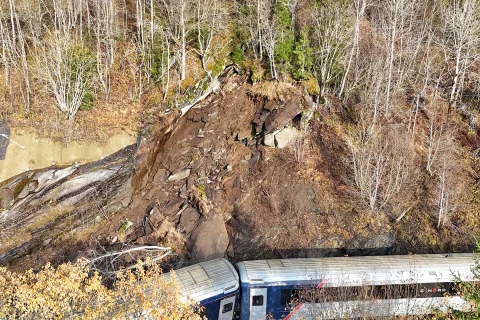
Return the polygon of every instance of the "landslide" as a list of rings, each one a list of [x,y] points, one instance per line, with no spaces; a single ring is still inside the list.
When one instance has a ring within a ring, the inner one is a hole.
[[[314,103],[304,87],[280,83],[248,83],[245,76],[233,76],[222,80],[221,89],[194,106],[183,116],[178,112],[160,116],[144,132],[137,143],[104,160],[80,167],[53,168],[25,173],[1,184],[0,241],[0,263],[19,270],[41,265],[48,261],[61,262],[97,251],[119,250],[127,245],[167,245],[172,247],[176,255],[176,266],[226,256],[235,261],[250,259],[288,257],[305,257],[352,254],[373,254],[454,251],[470,250],[471,236],[464,232],[440,231],[435,229],[435,217],[418,212],[425,207],[419,206],[398,223],[387,212],[372,212],[362,204],[351,178],[347,129],[355,123],[348,111],[342,108],[330,109]],[[136,257],[128,256],[123,263],[131,263]],[[418,233],[421,228],[429,236],[422,238]]]

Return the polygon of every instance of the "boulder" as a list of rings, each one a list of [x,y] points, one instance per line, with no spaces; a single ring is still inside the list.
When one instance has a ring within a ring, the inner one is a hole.
[[[229,240],[227,231],[222,216],[218,214],[214,214],[201,220],[199,225],[192,235],[193,249],[193,255],[196,261],[201,262],[217,258],[223,258],[225,255],[229,245]]]
[[[275,147],[275,133],[271,133],[266,135],[265,134],[264,141],[264,145],[271,147]]]
[[[275,135],[276,145],[279,148],[284,148],[294,141],[298,139],[301,135],[301,134],[296,128],[292,127],[287,127],[282,130]]]
[[[283,128],[289,124],[297,115],[301,113],[301,104],[299,99],[293,99],[286,102],[269,114],[265,120],[266,133],[270,133],[276,130]]]
[[[184,232],[186,234],[190,234],[195,228],[200,218],[200,215],[196,209],[191,207],[189,207],[182,212],[178,228],[180,232]]]
[[[192,169],[184,169],[179,171],[178,171],[169,176],[168,181],[174,181],[183,180],[189,177],[191,170]]]

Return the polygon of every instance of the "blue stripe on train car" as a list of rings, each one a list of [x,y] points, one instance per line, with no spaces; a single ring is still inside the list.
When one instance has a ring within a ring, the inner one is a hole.
[[[202,317],[206,317],[209,320],[217,320],[220,313],[220,305],[222,300],[231,297],[236,296],[236,303],[239,303],[239,290],[226,294],[218,295],[205,300],[199,302],[200,307],[202,307],[202,311],[200,313]]]

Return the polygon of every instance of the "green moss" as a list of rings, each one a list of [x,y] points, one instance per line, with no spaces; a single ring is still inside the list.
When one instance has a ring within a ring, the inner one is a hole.
[[[212,65],[211,74],[212,72],[212,77],[216,78],[217,77],[220,75],[224,68],[224,60],[217,60],[213,66]]]
[[[133,222],[132,222],[127,219],[122,225],[118,231],[119,236],[120,235],[123,234],[129,229],[133,226]]]
[[[202,197],[206,199],[207,197],[205,190],[205,185],[201,184],[203,185],[199,185],[198,187],[198,191],[199,190]]]

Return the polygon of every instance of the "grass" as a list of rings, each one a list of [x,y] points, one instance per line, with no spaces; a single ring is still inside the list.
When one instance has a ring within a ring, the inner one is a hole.
[[[251,89],[249,90],[249,94],[254,97],[262,97],[266,98],[270,100],[275,100],[286,101],[292,95],[300,95],[299,91],[292,84],[284,82],[278,82],[262,81],[264,82],[259,82],[252,85]]]

